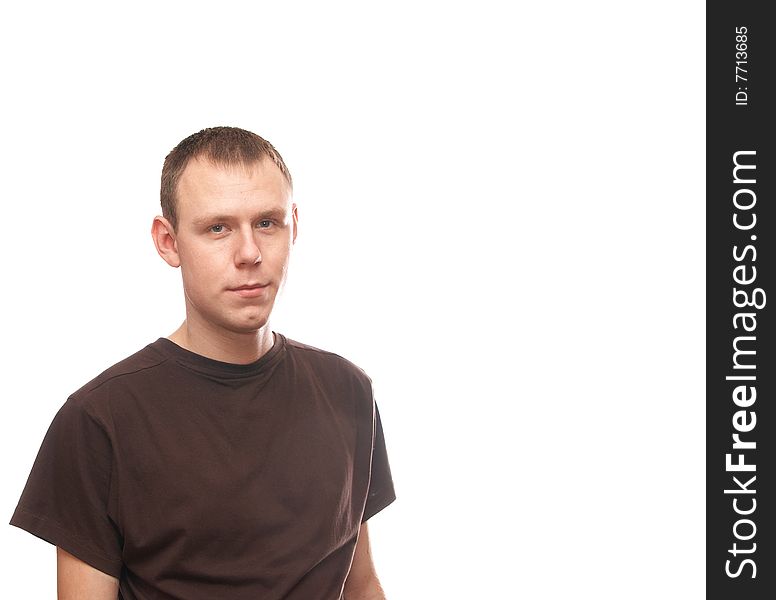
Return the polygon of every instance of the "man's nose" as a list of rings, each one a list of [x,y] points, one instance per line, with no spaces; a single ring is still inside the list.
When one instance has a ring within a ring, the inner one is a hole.
[[[240,236],[240,242],[236,254],[235,261],[238,266],[249,265],[260,263],[262,259],[260,249],[255,239],[253,230],[250,232],[243,232]]]

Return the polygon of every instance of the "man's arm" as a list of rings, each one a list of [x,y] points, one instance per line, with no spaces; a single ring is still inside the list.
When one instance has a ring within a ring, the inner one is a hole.
[[[346,580],[344,590],[344,600],[386,600],[384,592],[379,582],[373,562],[370,549],[367,523],[363,523],[360,527],[360,531],[351,568]]]
[[[116,600],[118,596],[118,590],[119,584],[117,579],[98,570],[57,546],[57,591],[58,600]]]

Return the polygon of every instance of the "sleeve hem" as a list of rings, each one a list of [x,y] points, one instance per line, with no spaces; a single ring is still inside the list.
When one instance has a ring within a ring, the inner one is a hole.
[[[380,496],[370,498],[368,505],[365,508],[361,521],[361,523],[365,523],[369,519],[381,511],[395,501],[396,497],[395,492],[391,491],[380,498]]]
[[[15,512],[10,521],[10,525],[20,528],[43,540],[61,548],[72,555],[95,568],[115,578],[120,578],[123,562],[119,559],[109,558],[94,550],[78,536],[67,530],[54,521],[30,512],[20,507]]]

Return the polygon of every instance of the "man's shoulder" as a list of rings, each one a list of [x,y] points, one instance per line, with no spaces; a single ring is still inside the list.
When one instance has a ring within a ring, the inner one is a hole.
[[[157,348],[158,342],[154,342],[107,368],[72,394],[73,398],[87,398],[98,392],[108,384],[117,381],[125,382],[137,375],[142,376],[167,361],[168,357]]]
[[[334,352],[326,350],[288,338],[285,338],[287,348],[294,358],[309,365],[313,370],[327,372],[337,376],[349,376],[364,384],[371,386],[371,379],[363,369],[343,356]]]

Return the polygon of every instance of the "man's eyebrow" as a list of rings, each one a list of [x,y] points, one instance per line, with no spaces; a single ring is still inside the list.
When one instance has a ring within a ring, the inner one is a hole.
[[[193,220],[193,224],[196,226],[210,225],[215,223],[228,222],[235,220],[236,216],[217,213],[210,215],[204,215]],[[285,221],[287,214],[287,210],[282,208],[274,208],[263,210],[255,215],[254,220],[272,219],[278,221]]]
[[[193,220],[193,224],[197,226],[222,222],[230,220],[229,216],[217,214],[203,216]]]
[[[260,212],[257,216],[257,220],[266,219],[271,219],[279,221],[284,221],[288,213],[287,209],[278,207],[268,209]]]

